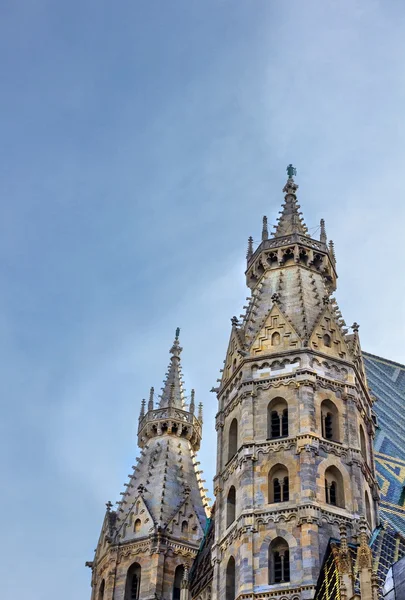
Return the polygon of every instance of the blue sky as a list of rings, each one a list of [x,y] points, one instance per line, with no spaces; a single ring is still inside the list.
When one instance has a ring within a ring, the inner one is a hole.
[[[17,0],[0,3],[0,63],[2,78],[0,101],[0,353],[3,408],[0,423],[3,527],[0,565],[3,597],[29,597],[38,600],[88,600],[90,575],[83,562],[92,559],[107,500],[117,501],[137,452],[135,435],[140,403],[151,385],[161,387],[176,326],[180,326],[186,386],[205,407],[204,442],[200,456],[209,488],[214,474],[215,398],[208,390],[215,384],[225,353],[232,315],[239,315],[247,293],[243,276],[247,237],[259,238],[263,213],[274,223],[281,204],[286,165],[292,161],[298,168],[299,198],[308,227],[314,228],[324,216],[329,237],[335,241],[339,279],[337,299],[347,324],[359,321],[363,349],[404,363],[404,282],[405,42],[405,6],[400,0],[204,0],[94,1]]]

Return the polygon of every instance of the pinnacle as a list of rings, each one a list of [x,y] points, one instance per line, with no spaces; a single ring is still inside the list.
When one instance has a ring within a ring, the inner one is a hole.
[[[171,406],[176,408],[185,409],[185,396],[183,386],[181,368],[180,355],[182,351],[179,341],[179,336],[180,330],[177,328],[174,342],[170,350],[171,355],[170,362],[162,390],[162,394],[160,400],[160,408]]]

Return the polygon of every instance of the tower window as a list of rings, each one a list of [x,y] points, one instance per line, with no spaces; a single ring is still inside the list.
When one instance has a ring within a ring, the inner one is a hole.
[[[102,600],[104,599],[105,585],[105,580],[103,579],[102,581],[99,589],[98,600]]]
[[[238,441],[238,424],[237,419],[233,419],[230,426],[229,430],[228,451],[228,461],[237,453]]]
[[[269,403],[267,412],[268,414],[268,427],[267,425],[268,433],[268,439],[274,439],[282,437],[287,437],[289,433],[288,428],[288,406],[286,401],[282,398],[276,398]]]
[[[288,502],[289,498],[289,477],[287,468],[281,464],[276,464],[270,471],[268,477],[268,503]]]
[[[368,458],[367,453],[366,439],[363,427],[361,424],[359,428],[359,432],[361,451],[362,455],[365,461],[366,463]]]
[[[125,591],[125,600],[139,600],[140,591],[141,575],[141,568],[138,563],[134,563],[129,567],[127,574],[126,586]]]
[[[228,493],[227,500],[226,524],[227,528],[235,521],[236,511],[236,491],[234,486],[231,486]]]
[[[331,440],[337,442],[339,441],[339,415],[338,410],[336,406],[332,401],[327,399],[322,402],[321,407],[321,418],[322,436],[326,439]]]
[[[339,470],[334,466],[332,466],[325,470],[325,502],[331,505],[343,508],[345,507],[344,491],[343,478]]]
[[[366,491],[365,496],[365,503],[366,515],[366,519],[369,525],[370,529],[372,529],[372,523],[371,506],[368,493]]]
[[[236,576],[235,561],[232,555],[229,559],[226,570],[226,600],[235,600],[236,590]]]
[[[177,566],[177,567],[175,571],[175,575],[174,579],[173,588],[172,600],[180,600],[181,586],[182,581],[184,577],[184,566],[182,565]]]
[[[268,569],[269,575],[269,584],[282,583],[290,581],[290,565],[289,548],[287,542],[282,538],[278,537],[270,544],[269,551]]]

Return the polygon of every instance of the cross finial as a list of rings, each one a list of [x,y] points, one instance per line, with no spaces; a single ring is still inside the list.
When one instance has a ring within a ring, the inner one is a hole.
[[[107,510],[107,512],[110,512],[113,505],[109,500],[106,504]]]
[[[180,328],[178,327],[176,328],[175,339],[178,340],[179,338],[180,332]]]
[[[286,169],[288,176],[289,179],[293,179],[293,178],[297,173],[297,171],[295,167],[290,163],[287,167]]]

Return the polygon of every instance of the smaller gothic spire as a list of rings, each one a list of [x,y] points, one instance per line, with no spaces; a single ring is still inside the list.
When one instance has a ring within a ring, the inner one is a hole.
[[[180,357],[182,350],[179,340],[180,329],[177,327],[174,341],[170,351],[171,355],[170,362],[164,383],[160,400],[160,409],[170,405],[183,410],[185,407],[183,385],[181,375],[181,370]]]
[[[246,256],[247,260],[251,260],[250,259],[253,255],[253,238],[251,235],[248,239],[248,245],[247,252]]]
[[[203,423],[203,405],[201,401],[198,406],[198,420],[201,422],[199,423]]]
[[[142,399],[141,406],[140,414],[139,419],[142,419],[145,415],[145,407],[146,403],[145,399]]]
[[[334,247],[334,243],[331,239],[329,242],[329,251],[330,257],[334,265],[335,263],[336,265],[336,259]]]
[[[326,244],[327,242],[327,238],[326,234],[325,223],[324,219],[321,219],[320,222],[320,242]]]
[[[150,390],[150,392],[148,404],[148,411],[149,411],[153,410],[154,406],[154,387],[151,387]]]
[[[262,236],[262,241],[267,240],[268,238],[268,225],[267,216],[263,216]]]
[[[195,410],[195,391],[193,388],[191,391],[191,396],[189,408],[189,412],[192,414],[194,414]]]

